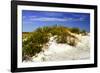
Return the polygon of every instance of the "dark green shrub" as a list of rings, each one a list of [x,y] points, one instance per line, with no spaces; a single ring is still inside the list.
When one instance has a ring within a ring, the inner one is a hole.
[[[73,33],[75,33],[79,34],[80,33],[80,29],[78,28],[72,28],[69,30]]]

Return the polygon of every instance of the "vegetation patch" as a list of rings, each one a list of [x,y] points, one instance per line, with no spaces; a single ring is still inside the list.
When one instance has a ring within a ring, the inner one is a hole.
[[[22,37],[22,41],[23,39],[22,44],[22,51],[23,59],[27,58],[25,57],[27,56],[31,57],[38,53],[42,51],[43,46],[44,44],[45,46],[46,42],[47,44],[50,38],[51,37],[56,35],[57,37],[56,38],[56,42],[59,43],[63,43],[68,44],[72,46],[75,46],[76,45],[75,41],[75,37],[70,34],[73,33],[78,34],[83,33],[85,36],[86,32],[85,30],[81,31],[80,30],[79,28],[69,28],[61,26],[51,26],[53,27],[48,26],[50,27],[46,26],[45,27],[37,28],[35,31],[31,32],[23,32]],[[68,39],[68,37],[71,37],[71,39]]]

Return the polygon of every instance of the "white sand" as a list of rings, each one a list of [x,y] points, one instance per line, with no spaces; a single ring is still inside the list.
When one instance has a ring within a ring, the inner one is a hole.
[[[79,41],[76,46],[71,46],[67,44],[57,44],[55,39],[53,38],[55,37],[51,37],[48,43],[49,45],[49,46],[46,50],[41,52],[35,56],[32,57],[34,63],[35,62],[49,61],[53,61],[68,60],[74,60],[85,59],[89,59],[90,55],[90,41],[89,43],[90,40],[89,35],[87,36],[79,36],[80,43]]]

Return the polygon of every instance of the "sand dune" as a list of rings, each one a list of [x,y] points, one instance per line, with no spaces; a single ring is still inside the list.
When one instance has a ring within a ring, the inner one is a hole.
[[[69,60],[76,60],[85,59],[89,59],[90,55],[90,41],[89,43],[90,39],[90,36],[88,35],[84,36],[78,36],[78,38],[80,41],[79,40],[76,46],[71,46],[67,44],[60,44],[56,43],[56,39],[55,41],[54,37],[51,37],[48,43],[50,45],[46,48],[43,47],[44,51],[42,51],[34,56],[32,57],[32,61],[35,62],[50,61],[54,61]]]

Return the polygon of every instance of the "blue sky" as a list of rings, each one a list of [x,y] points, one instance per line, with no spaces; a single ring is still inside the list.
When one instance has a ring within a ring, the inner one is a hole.
[[[80,28],[81,30],[85,29],[87,32],[90,32],[90,14],[88,13],[81,13],[67,12],[56,12],[42,11],[35,11],[31,10],[33,11],[29,10],[23,10],[22,13],[22,26],[23,32],[31,32],[38,28],[39,27],[48,26],[52,26],[57,24],[58,25],[68,27],[72,27],[70,28],[75,27]]]

